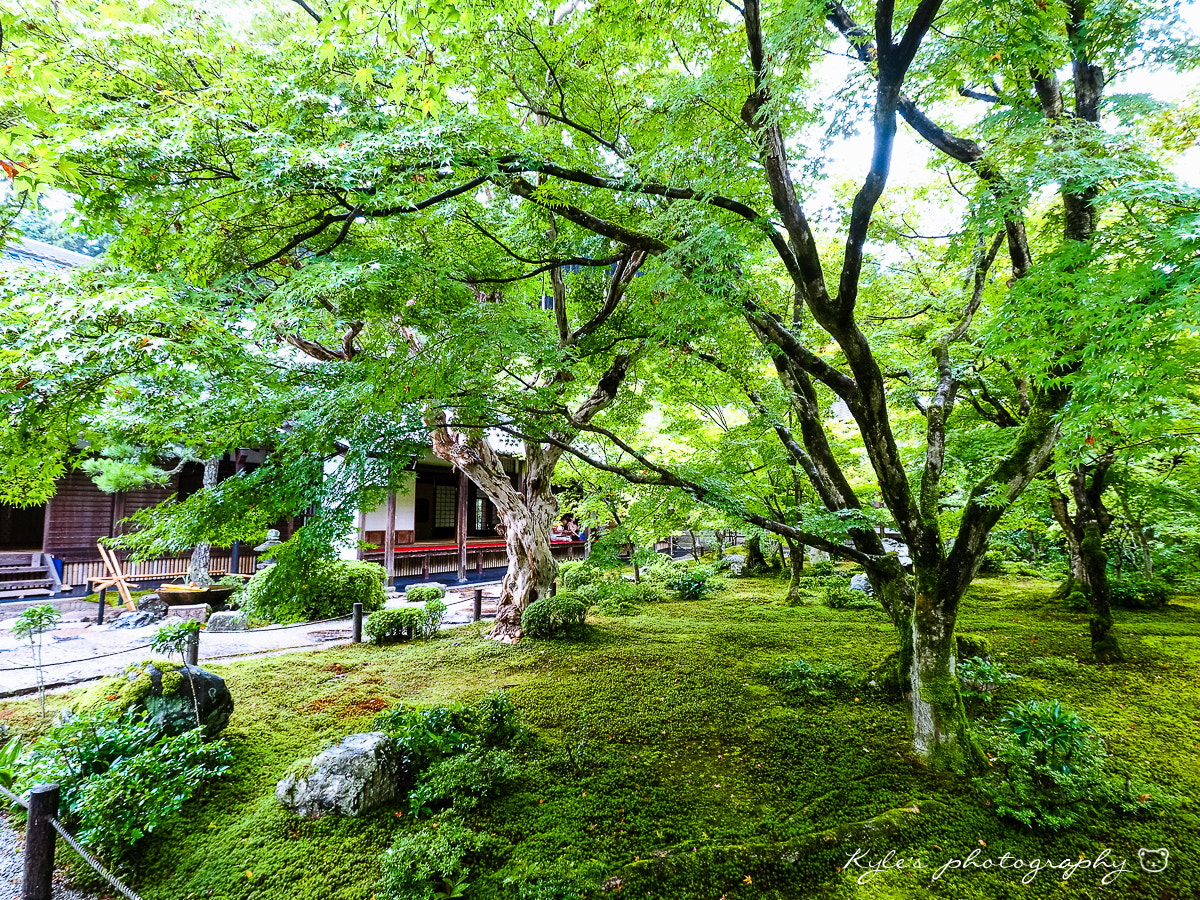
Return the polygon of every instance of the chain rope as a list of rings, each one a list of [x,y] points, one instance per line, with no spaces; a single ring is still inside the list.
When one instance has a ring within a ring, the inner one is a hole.
[[[13,802],[28,810],[28,802],[8,789],[4,785],[0,784],[0,792],[7,797]]]

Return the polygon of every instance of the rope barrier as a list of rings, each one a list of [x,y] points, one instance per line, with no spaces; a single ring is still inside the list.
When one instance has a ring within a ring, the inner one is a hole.
[[[311,627],[327,623],[351,620],[351,615],[310,622],[295,623],[288,625],[271,625],[246,631],[245,634],[256,634],[303,627]],[[69,665],[101,659],[151,647],[151,644],[147,643],[116,651],[91,657],[45,663],[43,669],[53,666]],[[0,672],[28,671],[39,667],[35,665],[13,667],[0,667]],[[228,632],[233,635],[239,632]]]
[[[64,840],[70,846],[99,874],[114,888],[124,895],[129,900],[143,900],[140,896],[124,885],[77,842],[75,838],[66,830],[56,818],[50,816],[48,821]]]
[[[66,665],[95,660],[109,657],[150,647],[152,645],[147,643],[92,657],[44,663],[42,668],[47,668],[53,666]],[[27,666],[13,667],[0,667],[0,672],[20,671],[39,668],[36,664]]]
[[[28,802],[2,785],[0,785],[0,792],[9,798],[13,802],[28,810]]]

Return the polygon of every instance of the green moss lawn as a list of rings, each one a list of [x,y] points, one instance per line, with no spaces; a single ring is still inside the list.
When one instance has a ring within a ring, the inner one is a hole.
[[[1113,772],[1136,771],[1176,793],[1181,801],[1167,814],[1105,818],[1073,831],[1045,835],[997,818],[969,780],[927,773],[908,758],[906,710],[865,692],[831,704],[804,703],[778,689],[768,672],[785,661],[838,662],[865,676],[897,643],[882,612],[783,607],[781,581],[741,580],[703,602],[653,604],[631,617],[590,619],[586,639],[505,646],[479,639],[479,627],[462,627],[425,643],[331,649],[215,667],[233,690],[237,709],[224,736],[236,752],[233,773],[186,807],[183,821],[145,840],[137,857],[136,888],[149,900],[371,900],[380,873],[381,855],[400,831],[415,826],[405,803],[352,820],[296,818],[275,802],[274,785],[290,766],[350,732],[369,729],[376,713],[394,705],[471,701],[496,688],[506,689],[538,737],[515,790],[472,811],[466,823],[488,837],[485,849],[471,859],[469,898],[647,897],[674,900],[733,898],[1179,898],[1200,896],[1200,600],[1182,597],[1160,612],[1118,613],[1118,632],[1129,662],[1106,669],[1089,665],[1085,617],[1051,600],[1048,581],[980,579],[963,608],[959,630],[989,637],[998,663],[1020,675],[980,717],[993,720],[1012,699],[1057,698],[1079,711],[1108,742]],[[1106,848],[1128,871],[1102,886],[1101,873],[1080,869],[1068,879],[1044,870],[1027,886],[1010,870],[950,871],[933,883],[931,870],[978,849],[977,858],[1093,859]],[[924,870],[887,871],[871,878],[845,861],[860,835],[830,830],[907,806],[893,830],[879,832],[867,850],[923,860]],[[1167,871],[1149,875],[1138,866],[1139,847],[1170,849]],[[32,712],[25,702],[5,713],[16,724]]]

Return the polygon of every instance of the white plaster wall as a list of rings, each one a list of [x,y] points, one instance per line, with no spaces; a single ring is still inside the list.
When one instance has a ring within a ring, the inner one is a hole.
[[[415,526],[415,495],[413,489],[415,481],[415,473],[411,474],[405,486],[397,489],[396,504],[396,530],[413,530]],[[367,512],[365,518],[365,531],[382,531],[386,529],[386,499],[378,508]]]

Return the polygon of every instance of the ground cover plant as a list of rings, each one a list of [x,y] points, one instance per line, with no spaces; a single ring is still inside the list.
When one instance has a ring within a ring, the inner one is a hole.
[[[631,617],[592,617],[579,637],[506,646],[474,638],[482,626],[464,626],[423,642],[330,649],[215,667],[239,699],[224,738],[233,752],[229,775],[188,806],[188,815],[145,837],[129,861],[139,892],[149,900],[184,897],[384,899],[385,854],[427,854],[428,897],[463,884],[469,898],[784,898],[1185,897],[1200,891],[1200,703],[1192,686],[1200,673],[1200,597],[1178,598],[1161,610],[1119,613],[1128,662],[1104,668],[1087,663],[1089,640],[1085,618],[1052,596],[1054,584],[1037,580],[980,579],[963,606],[963,626],[988,642],[995,666],[1018,675],[974,714],[984,732],[1002,728],[1002,716],[1017,703],[1057,701],[1090,725],[1104,742],[1103,777],[1120,793],[1128,775],[1137,794],[1090,808],[1062,828],[1028,827],[996,807],[1006,799],[984,780],[932,774],[911,760],[905,706],[872,692],[868,683],[891,625],[881,611],[785,606],[786,583],[765,578],[731,580],[726,590],[701,600],[646,603]],[[476,704],[500,687],[532,734],[511,760],[517,768],[504,792],[465,805],[438,800],[415,814],[408,797],[360,819],[299,819],[276,804],[273,787],[289,766],[402,705],[419,709]],[[1010,871],[948,871],[931,887],[931,870],[870,871],[847,861],[859,846],[877,861],[887,850],[939,864],[969,856],[1078,860],[1107,850],[1130,863],[1126,872],[1104,887],[1099,872],[1041,872],[1026,886]],[[780,668],[801,658],[814,669],[836,667],[850,675],[826,698],[795,692],[777,679]],[[23,701],[0,713],[17,731],[39,727],[36,701]],[[1157,875],[1139,866],[1139,849],[1169,848],[1169,869]],[[1139,782],[1155,784],[1156,795],[1139,802]],[[50,695],[50,714],[70,697]],[[871,830],[854,825],[876,818]]]

